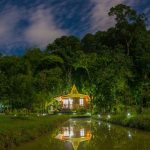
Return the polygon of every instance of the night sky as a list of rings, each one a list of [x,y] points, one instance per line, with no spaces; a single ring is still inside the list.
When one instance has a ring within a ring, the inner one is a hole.
[[[148,19],[147,24],[147,28],[150,29],[150,0],[0,0],[0,52],[8,55],[19,55],[23,54],[26,48],[33,47],[39,47],[42,49],[55,39],[64,35],[74,35],[79,37],[79,38],[83,37],[87,33],[94,33],[99,30],[105,30],[114,25],[114,19],[107,16],[108,12],[111,7],[121,3],[131,6],[140,13],[145,13]]]

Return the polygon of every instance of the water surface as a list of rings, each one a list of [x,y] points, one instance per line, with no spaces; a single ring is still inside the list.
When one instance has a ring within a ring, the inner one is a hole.
[[[42,137],[33,142],[26,144],[22,145],[22,146],[15,149],[16,150],[150,150],[150,132],[147,132],[129,128],[125,128],[120,126],[113,125],[108,123],[106,123],[89,119],[70,119],[70,120],[61,125],[58,129],[57,129],[52,133]]]

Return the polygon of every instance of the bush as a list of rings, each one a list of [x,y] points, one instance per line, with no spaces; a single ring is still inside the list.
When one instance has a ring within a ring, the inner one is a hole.
[[[101,118],[101,120],[116,124],[128,127],[136,128],[144,130],[150,131],[150,116],[148,115],[135,115],[130,117],[126,117],[128,116],[124,114],[120,115],[111,115],[111,117],[109,120],[106,115],[103,115]],[[98,118],[96,115],[94,118],[98,119]]]
[[[80,114],[84,114],[88,111],[83,107],[79,107],[81,108],[78,108],[76,112]]]

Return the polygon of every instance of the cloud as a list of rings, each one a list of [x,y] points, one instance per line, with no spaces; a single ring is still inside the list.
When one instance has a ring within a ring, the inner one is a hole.
[[[114,6],[118,4],[123,3],[128,5],[133,6],[137,5],[138,0],[137,1],[135,0],[91,0],[91,2],[95,4],[94,5],[92,12],[91,19],[91,31],[94,32],[98,30],[105,30],[109,28],[110,27],[114,26],[115,22],[114,18],[109,16],[108,15],[109,9]]]
[[[89,20],[91,12],[92,7],[91,0],[64,0],[59,0],[56,2],[60,1],[62,1],[56,4],[53,10],[55,18],[56,18],[56,22],[59,27],[62,27],[68,29],[73,35],[80,36],[84,35],[88,27],[89,30],[90,25]]]
[[[132,6],[138,10],[144,11],[144,8],[148,18],[150,18],[149,7],[144,1],[138,0],[77,0],[53,0],[49,1],[47,0],[43,2],[43,0],[33,0],[31,4],[31,0],[27,0],[21,1],[17,0],[13,0],[5,1],[7,0],[2,0],[2,3],[0,0],[0,50],[8,54],[17,53],[22,51],[28,47],[35,46],[43,48],[49,43],[61,36],[71,34],[82,37],[88,32],[95,32],[99,30],[105,30],[114,25],[115,23],[113,17],[109,17],[108,14],[110,8],[120,3],[123,3]],[[150,20],[148,23],[150,29]]]
[[[53,18],[52,6],[50,5],[47,6],[42,4],[39,4],[35,6],[31,5],[28,9],[24,6],[19,6],[11,4],[6,4],[0,12],[0,51],[8,54],[13,52],[14,54],[14,49],[24,49],[31,46],[37,46],[41,48],[42,48],[46,47],[48,43],[52,42],[55,39],[63,35],[69,34],[68,33],[68,31],[61,29],[58,26],[55,21],[55,18]]]
[[[17,7],[10,7],[8,6],[1,12],[0,17],[0,37],[1,41],[0,39],[0,44],[5,44],[13,39],[15,37],[12,35],[16,34],[14,32],[14,30],[21,17],[20,14],[16,8]]]
[[[30,11],[33,13],[29,14],[29,25],[24,32],[24,34],[25,40],[29,42],[30,44],[39,46],[43,48],[44,47],[50,42],[51,42],[55,39],[63,35],[69,34],[68,33],[68,31],[60,29],[55,22],[53,16],[52,17],[52,12],[50,8],[46,8],[43,6],[37,6],[39,7],[34,10]]]
[[[144,9],[144,15],[145,13],[148,20],[147,21],[147,28],[150,29],[150,7],[148,7]]]

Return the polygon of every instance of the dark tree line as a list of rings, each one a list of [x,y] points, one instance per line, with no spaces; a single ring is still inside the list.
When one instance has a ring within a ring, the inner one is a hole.
[[[54,42],[49,44],[43,52],[38,48],[34,48],[27,50],[23,56],[4,56],[0,55],[0,102],[7,106],[11,106],[11,110],[16,109],[25,108],[29,110],[34,111],[43,107],[46,101],[50,101],[55,96],[67,93],[71,89],[72,84],[76,84],[79,90],[90,95],[92,102],[92,109],[98,112],[115,111],[122,106],[125,110],[129,108],[127,106],[138,107],[141,111],[143,107],[148,107],[150,103],[150,32],[146,28],[146,17],[142,14],[137,14],[137,12],[128,6],[120,4],[110,9],[109,15],[115,17],[116,23],[115,27],[111,27],[106,31],[99,31],[94,34],[89,33],[84,36],[81,40],[74,36],[64,36],[57,38]]]

